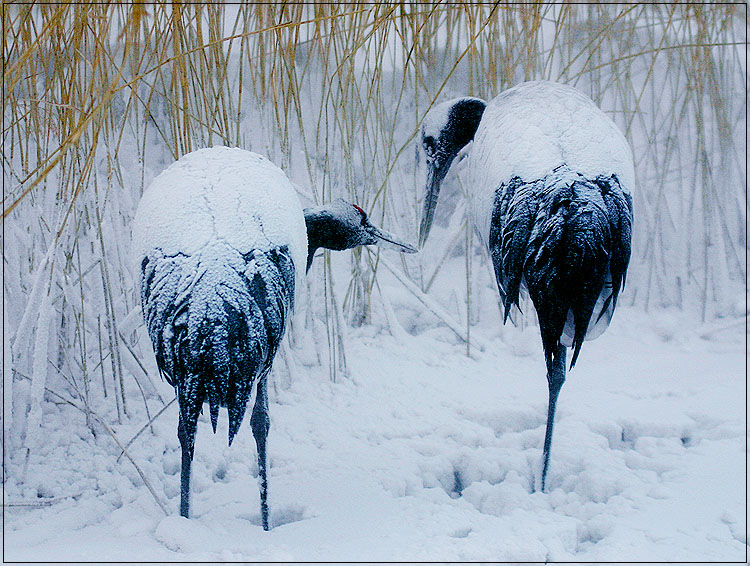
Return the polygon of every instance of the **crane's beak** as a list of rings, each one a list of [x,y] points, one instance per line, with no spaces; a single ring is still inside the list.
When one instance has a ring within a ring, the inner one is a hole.
[[[368,222],[365,230],[372,241],[366,242],[369,244],[373,244],[383,248],[392,249],[404,253],[416,253],[418,250],[411,245],[400,241],[390,233],[380,229]]]
[[[419,248],[423,247],[428,237],[434,217],[435,210],[437,205],[438,197],[441,184],[446,175],[452,161],[452,158],[442,165],[436,160],[428,164],[427,169],[427,176],[425,188],[425,194],[423,210],[419,233]]]

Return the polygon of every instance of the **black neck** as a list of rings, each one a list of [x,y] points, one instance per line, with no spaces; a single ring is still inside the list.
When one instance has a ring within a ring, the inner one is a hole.
[[[311,267],[315,252],[320,248],[335,250],[344,250],[352,248],[363,243],[361,235],[351,226],[330,211],[321,207],[304,209],[304,213],[307,231],[308,245],[307,270]]]
[[[322,215],[309,209],[304,209],[304,213],[307,232],[308,248],[306,271],[309,271],[315,254],[318,248],[323,247],[320,238],[325,230],[325,217]]]

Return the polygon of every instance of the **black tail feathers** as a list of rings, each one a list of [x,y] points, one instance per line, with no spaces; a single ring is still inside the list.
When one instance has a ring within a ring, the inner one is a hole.
[[[561,341],[564,331],[572,330],[569,346],[574,349],[570,367],[574,367],[591,323],[598,323],[606,309],[613,308],[622,285],[629,260],[632,218],[632,200],[622,189],[616,176],[589,179],[562,165],[542,179],[526,183],[516,176],[498,189],[490,239],[490,245],[497,278],[505,304],[506,320],[511,306],[517,305],[520,291],[523,286],[527,288],[538,315],[544,348],[549,360]]]
[[[193,256],[165,256],[157,249],[142,263],[142,303],[149,333],[155,350],[158,367],[171,385],[175,386],[186,436],[193,446],[198,417],[204,402],[209,402],[212,427],[215,433],[220,406],[227,406],[229,415],[229,439],[230,445],[241,424],[254,381],[268,372],[285,329],[287,314],[293,305],[295,266],[286,247],[265,251],[256,250],[244,255],[224,246],[219,252],[209,250]]]

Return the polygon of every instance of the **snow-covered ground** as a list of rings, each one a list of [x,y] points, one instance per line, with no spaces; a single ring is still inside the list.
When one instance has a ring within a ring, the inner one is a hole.
[[[418,335],[400,333],[397,339],[377,324],[350,330],[347,342],[348,375],[333,383],[324,368],[298,365],[288,386],[271,388],[270,493],[273,530],[264,533],[260,525],[255,447],[247,420],[229,449],[225,413],[214,437],[206,413],[200,419],[193,470],[192,519],[179,518],[179,446],[176,435],[176,405],[172,405],[128,450],[172,515],[165,517],[131,463],[125,457],[116,463],[117,448],[103,430],[93,442],[82,413],[67,405],[46,403],[43,421],[44,446],[30,457],[24,485],[17,484],[18,467],[6,485],[5,561],[224,561],[365,560],[564,561],[744,561],[746,556],[745,473],[745,340],[742,319],[704,337],[681,316],[666,312],[650,315],[621,305],[606,335],[586,345],[560,396],[547,494],[533,490],[539,469],[546,411],[546,386],[541,348],[536,331],[485,327],[475,330],[491,347],[468,358],[450,330],[435,325]],[[143,418],[113,428],[119,439],[130,439],[143,424]],[[63,497],[43,506],[16,506],[20,503],[41,503]]]

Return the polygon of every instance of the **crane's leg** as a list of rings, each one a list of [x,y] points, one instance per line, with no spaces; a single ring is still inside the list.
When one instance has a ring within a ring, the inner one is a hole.
[[[262,526],[265,531],[269,531],[269,512],[267,498],[267,459],[266,442],[270,425],[270,421],[268,413],[267,381],[266,376],[262,376],[258,383],[255,402],[251,419],[251,426],[257,447],[258,455],[260,494]]]
[[[182,450],[181,473],[181,488],[180,515],[188,519],[189,513],[190,481],[191,468],[193,451],[190,445],[190,441],[187,436],[183,422],[182,416],[180,414],[178,425],[178,438],[180,442]]]
[[[541,480],[541,490],[543,493],[545,489],[546,475],[548,470],[552,436],[557,399],[562,386],[565,380],[566,346],[559,344],[548,366],[547,376],[549,392],[548,412],[543,453],[543,466]]]

